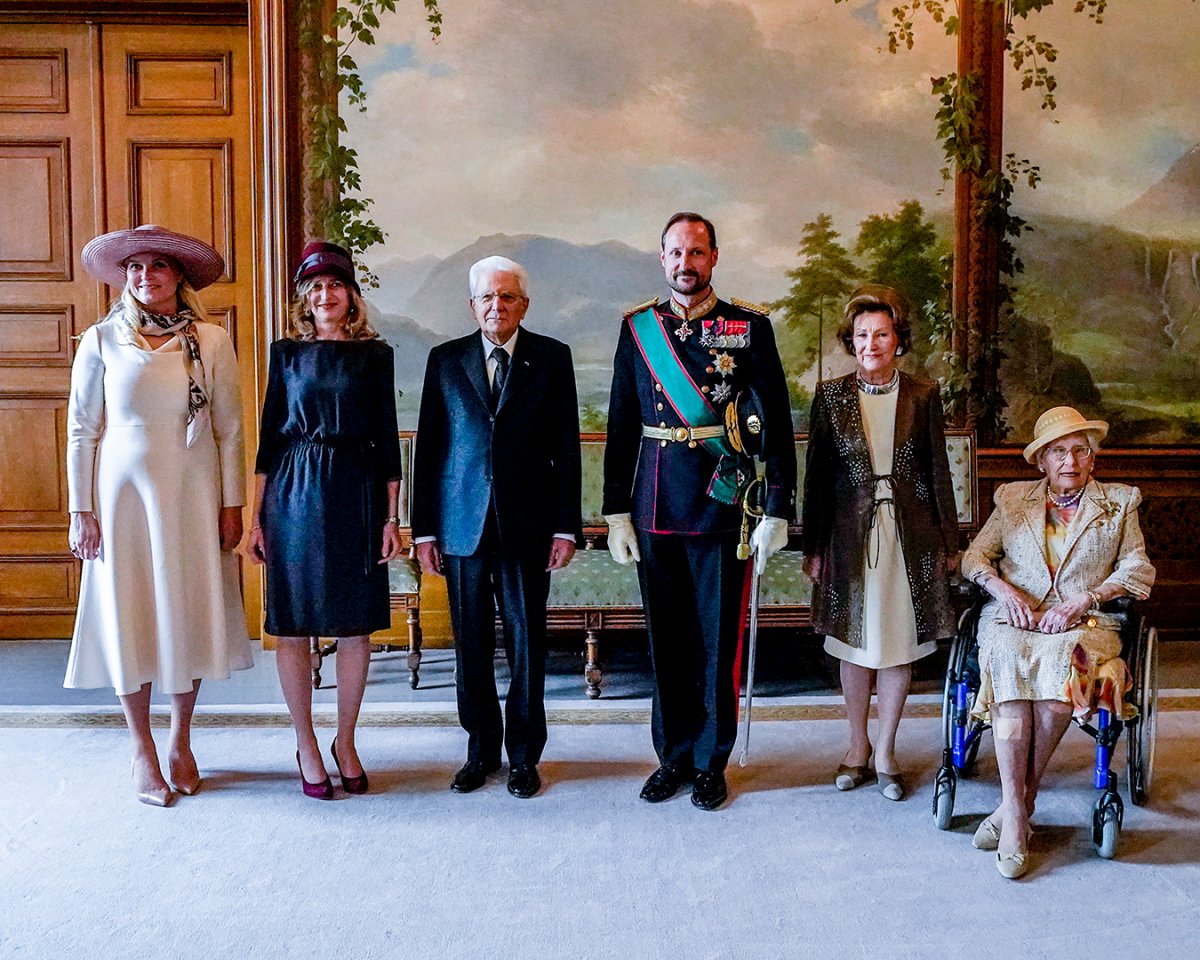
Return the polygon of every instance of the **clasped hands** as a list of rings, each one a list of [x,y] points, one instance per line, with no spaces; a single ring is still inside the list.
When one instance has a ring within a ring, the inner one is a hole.
[[[1093,599],[1086,593],[1067,599],[1040,613],[1036,609],[1027,594],[998,577],[994,577],[987,585],[991,594],[1000,603],[1009,624],[1020,629],[1051,634],[1064,632],[1076,626],[1091,608]]]

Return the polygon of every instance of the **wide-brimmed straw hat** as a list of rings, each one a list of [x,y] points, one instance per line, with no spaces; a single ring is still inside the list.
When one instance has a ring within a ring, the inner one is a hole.
[[[326,241],[311,241],[305,245],[293,280],[295,287],[306,279],[324,274],[332,275],[359,290],[359,286],[355,277],[353,260],[349,251],[337,244]]]
[[[1034,439],[1024,449],[1024,458],[1031,464],[1035,462],[1036,456],[1041,449],[1059,438],[1078,432],[1095,433],[1097,441],[1104,439],[1109,429],[1109,424],[1101,420],[1089,420],[1073,407],[1059,406],[1050,409],[1041,414],[1035,424],[1034,431]]]
[[[115,231],[98,236],[87,243],[81,254],[82,265],[87,272],[113,287],[123,288],[126,280],[125,262],[134,255],[152,253],[167,257],[177,263],[190,285],[197,290],[207,287],[224,273],[225,265],[219,253],[201,240],[151,224],[130,229]]]

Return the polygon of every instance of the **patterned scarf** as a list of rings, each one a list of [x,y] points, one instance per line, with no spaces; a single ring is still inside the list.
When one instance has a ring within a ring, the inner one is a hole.
[[[180,340],[185,370],[189,380],[188,413],[186,435],[186,447],[192,447],[203,429],[210,424],[209,399],[206,382],[206,376],[195,328],[195,315],[186,308],[173,315],[161,315],[142,310],[139,316],[141,324],[137,331],[143,335],[161,336],[173,334]]]

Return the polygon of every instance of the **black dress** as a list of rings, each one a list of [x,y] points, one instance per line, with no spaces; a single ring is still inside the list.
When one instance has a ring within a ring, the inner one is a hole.
[[[255,471],[266,476],[261,515],[265,547],[267,582],[265,631],[271,635],[339,637],[365,635],[390,625],[388,565],[379,563],[387,504],[387,483],[402,476],[394,395],[394,358],[392,348],[382,341],[301,341],[285,339],[271,345],[268,383]]]

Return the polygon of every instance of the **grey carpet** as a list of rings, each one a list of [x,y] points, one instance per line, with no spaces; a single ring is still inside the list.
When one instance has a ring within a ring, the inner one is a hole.
[[[989,745],[983,749],[980,779],[961,783],[954,830],[939,834],[930,816],[930,781],[937,763],[939,721],[906,719],[900,745],[919,786],[909,802],[890,804],[869,786],[841,795],[828,782],[842,748],[845,724],[835,721],[756,723],[750,767],[731,770],[732,804],[715,814],[697,811],[684,796],[655,807],[638,801],[636,791],[653,766],[648,730],[638,725],[554,726],[542,769],[548,788],[532,801],[510,798],[500,779],[469,797],[450,794],[446,786],[464,751],[464,735],[451,727],[366,728],[359,743],[374,784],[370,795],[320,803],[299,794],[289,730],[210,727],[197,730],[195,745],[205,778],[204,791],[166,811],[138,805],[129,790],[127,738],[120,729],[0,728],[0,766],[8,778],[0,791],[0,957],[7,958],[541,958],[865,958],[970,956],[974,959],[1072,956],[1191,957],[1200,916],[1200,792],[1193,778],[1200,752],[1195,712],[1162,715],[1155,792],[1150,808],[1128,808],[1118,861],[1100,861],[1089,842],[1091,740],[1072,730],[1052,766],[1036,821],[1035,868],[1025,881],[1005,882],[986,854],[970,848],[970,832],[998,797]]]

